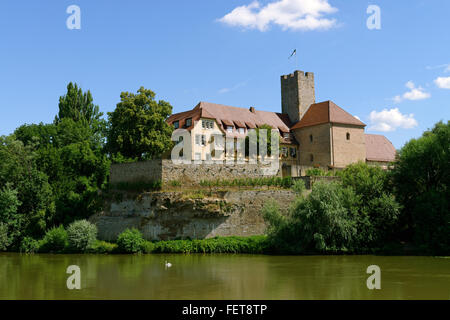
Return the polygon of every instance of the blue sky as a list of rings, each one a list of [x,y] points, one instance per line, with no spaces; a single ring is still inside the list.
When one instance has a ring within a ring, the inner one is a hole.
[[[122,91],[134,92],[141,86],[154,90],[158,99],[169,101],[177,112],[193,108],[200,100],[248,108],[252,105],[261,110],[279,111],[281,107],[280,88],[280,75],[293,72],[296,68],[316,73],[316,101],[331,100],[367,124],[366,132],[384,134],[399,148],[408,140],[419,135],[439,120],[449,120],[450,110],[450,0],[376,0],[370,1],[350,0],[244,0],[150,1],[138,0],[118,1],[88,0],[22,1],[3,0],[0,5],[0,135],[12,133],[15,128],[24,123],[51,122],[58,111],[58,98],[65,93],[68,82],[76,82],[85,90],[90,89],[96,102],[104,113],[114,110]],[[366,12],[368,5],[378,5],[381,10],[381,30],[369,30],[365,23],[370,15]],[[69,30],[65,21],[71,15],[65,12],[70,5],[78,5],[81,11],[81,30]],[[297,49],[297,59],[287,59],[293,49]]]

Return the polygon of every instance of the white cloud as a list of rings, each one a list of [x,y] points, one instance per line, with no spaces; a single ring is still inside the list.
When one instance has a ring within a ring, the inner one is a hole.
[[[353,116],[360,121],[361,121],[360,117],[359,117],[355,115]]]
[[[394,131],[398,128],[409,129],[417,126],[418,124],[414,118],[414,114],[402,114],[397,107],[392,109],[384,109],[380,112],[374,111],[371,112],[369,118],[371,126],[368,129],[368,130],[385,132]]]
[[[427,68],[428,70],[439,69],[444,69],[444,72],[450,72],[450,64],[441,64],[443,65],[432,66],[428,66]]]
[[[238,89],[247,85],[248,81],[244,81],[242,82],[241,82],[232,87],[227,88],[223,88],[218,91],[219,94],[224,94]]]
[[[442,89],[450,89],[450,77],[439,77],[434,81],[437,86]]]
[[[403,101],[404,100],[413,100],[411,101],[427,99],[431,97],[431,94],[427,92],[421,87],[416,87],[414,83],[411,81],[409,81],[404,85],[411,90],[406,92],[402,95],[398,95],[393,98],[394,103],[399,103]]]
[[[279,0],[271,2],[263,7],[258,1],[254,1],[250,4],[237,7],[220,19],[219,21],[231,26],[235,26],[262,31],[268,30],[269,26],[273,24],[281,26],[283,30],[313,30],[320,29],[325,30],[336,26],[336,19],[324,18],[325,15],[334,13],[338,10],[328,3],[329,0]]]

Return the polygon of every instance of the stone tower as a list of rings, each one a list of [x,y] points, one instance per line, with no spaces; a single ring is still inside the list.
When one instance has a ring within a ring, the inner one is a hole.
[[[310,72],[297,71],[292,74],[281,76],[282,113],[287,114],[292,122],[295,123],[299,121],[303,116],[311,105],[315,103],[315,95],[314,74]]]

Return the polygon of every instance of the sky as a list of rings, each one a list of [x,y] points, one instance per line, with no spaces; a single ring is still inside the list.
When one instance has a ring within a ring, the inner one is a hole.
[[[95,102],[105,114],[114,110],[122,91],[135,92],[142,86],[155,92],[156,99],[170,102],[175,113],[192,109],[200,100],[233,106],[281,112],[280,76],[298,69],[315,74],[316,102],[331,100],[367,124],[366,133],[385,134],[398,149],[412,138],[416,138],[440,120],[448,121],[450,116],[450,1],[446,0],[228,0],[198,0],[194,1],[148,0],[109,1],[103,0],[27,0],[1,0],[0,5],[0,135],[9,135],[21,124],[51,123],[58,111],[58,100],[66,91],[67,84],[72,81],[92,93]],[[70,9],[72,5],[78,6],[80,14]],[[297,55],[289,58],[295,48]]]

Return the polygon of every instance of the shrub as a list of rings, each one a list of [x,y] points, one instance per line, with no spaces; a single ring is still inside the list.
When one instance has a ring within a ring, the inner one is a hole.
[[[182,185],[181,181],[177,180],[171,180],[170,182],[169,180],[169,185],[175,187],[181,186]]]
[[[135,253],[142,252],[142,250],[145,240],[144,240],[140,231],[134,228],[130,229],[127,229],[121,233],[118,237],[117,242],[118,248],[121,252],[130,253]]]
[[[328,174],[325,171],[319,168],[311,168],[306,171],[306,176],[325,176]]]
[[[67,233],[62,225],[58,227],[54,227],[47,231],[41,243],[40,250],[44,252],[58,252],[62,251],[66,248],[68,244],[68,240]]]
[[[141,246],[141,251],[146,254],[151,253],[154,251],[155,247],[154,243],[153,243],[149,241],[144,241]]]
[[[96,240],[93,245],[91,245],[88,249],[87,248],[88,252],[102,254],[110,253],[114,253],[117,249],[118,248],[117,244],[104,241]]]
[[[306,190],[305,183],[303,180],[299,179],[296,179],[292,185],[292,187],[293,191],[299,195],[302,195],[305,190]]]
[[[267,236],[234,237],[218,237],[209,239],[195,240],[182,240],[162,241],[154,243],[152,252],[157,253],[231,253],[235,254],[240,253],[248,253],[261,254],[267,251]]]
[[[398,160],[395,164],[392,174],[395,193],[403,208],[400,220],[403,232],[408,241],[414,239],[417,245],[425,245],[436,254],[448,254],[450,250],[450,212],[449,208],[450,154],[450,121],[444,122],[440,121],[431,130],[425,131],[420,138],[409,140],[398,153]]]
[[[20,246],[20,252],[23,253],[31,254],[39,251],[40,244],[39,241],[34,239],[30,237],[26,237],[22,239]]]
[[[72,223],[68,226],[67,230],[67,234],[69,246],[70,249],[77,252],[83,252],[95,243],[97,235],[97,227],[93,224],[85,220],[80,220]]]
[[[8,226],[4,223],[0,223],[0,251],[6,251],[10,244],[10,242],[8,236]]]
[[[269,203],[264,207],[263,215],[269,226],[268,231],[270,245],[275,251],[289,253],[318,252],[341,252],[353,247],[353,242],[357,232],[354,216],[355,204],[359,200],[350,188],[345,188],[337,182],[327,183],[318,181],[314,186],[308,198],[298,197],[290,209],[289,215],[283,216],[276,205]]]

